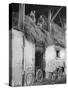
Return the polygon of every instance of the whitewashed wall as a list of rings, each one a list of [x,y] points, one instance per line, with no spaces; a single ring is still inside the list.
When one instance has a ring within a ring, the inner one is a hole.
[[[12,85],[14,86],[18,86],[16,85],[20,86],[18,85],[22,86],[22,74],[23,70],[22,72],[23,69],[22,69],[23,55],[23,36],[22,32],[18,31],[14,29],[12,29]]]
[[[45,70],[46,74],[46,78],[48,78],[49,71],[50,72],[52,72],[56,70],[56,68],[60,67],[58,66],[62,67],[64,64],[65,62],[66,64],[66,53],[65,49],[61,48],[58,47],[59,53],[59,57],[56,56],[56,52],[55,45],[51,45],[53,46],[50,46],[46,49],[45,54],[45,59],[46,65]]]
[[[35,65],[35,44],[32,44],[34,43],[27,41],[25,38],[25,42],[24,53],[24,66],[25,76],[26,81],[25,79],[25,85],[29,84],[34,80],[30,80],[33,79],[34,79],[31,74],[32,73],[34,73]],[[29,73],[29,76],[26,75]],[[29,79],[27,78],[26,77],[29,77]],[[27,84],[26,83],[27,81]]]
[[[30,84],[31,83],[35,80],[34,79],[32,75],[34,74],[35,70],[35,44],[32,44],[34,43],[27,41],[29,40],[24,39],[24,45],[23,42],[23,36],[22,32],[18,31],[14,29],[12,29],[12,86],[22,86],[22,82],[23,81],[23,83],[26,83],[23,85],[27,85],[26,82]],[[25,80],[24,80],[26,77],[26,76],[30,77],[28,78]],[[29,76],[26,74],[30,73],[32,74],[29,74]],[[24,74],[24,78],[23,77],[23,73]],[[22,78],[24,79],[22,80],[22,79]]]

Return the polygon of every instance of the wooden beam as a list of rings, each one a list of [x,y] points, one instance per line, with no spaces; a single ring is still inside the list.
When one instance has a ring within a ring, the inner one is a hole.
[[[21,31],[21,29],[24,30],[24,25],[23,27],[24,23],[23,25],[25,17],[25,5],[24,4],[20,4],[19,7],[19,16],[18,23],[18,27]]]
[[[24,32],[24,19],[25,19],[25,4],[21,4],[19,5],[19,20],[18,20],[18,29],[21,31]],[[22,59],[22,85],[24,85],[24,47],[25,47],[25,43],[24,43],[24,35],[23,36],[22,38],[23,38],[23,41],[22,41],[23,42],[23,49],[22,49],[22,52],[23,52],[23,59]],[[24,34],[24,33],[23,33]]]
[[[48,41],[49,45],[52,45],[53,43],[53,37],[52,32],[51,21],[52,13],[51,15],[51,10],[49,10],[48,15],[48,30],[49,32],[48,37]]]
[[[51,35],[51,10],[49,10],[48,15],[48,30]]]
[[[60,24],[61,22],[61,26],[63,29],[63,23],[59,14]]]
[[[56,17],[59,13],[62,8],[63,7],[59,8],[59,9],[53,17],[51,21],[52,23]]]

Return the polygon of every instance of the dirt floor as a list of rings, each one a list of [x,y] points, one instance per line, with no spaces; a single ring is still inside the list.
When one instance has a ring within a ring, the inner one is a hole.
[[[34,85],[44,85],[57,84],[65,84],[66,82],[66,77],[65,77],[60,80],[56,80],[54,81],[45,79],[41,82],[35,82]]]

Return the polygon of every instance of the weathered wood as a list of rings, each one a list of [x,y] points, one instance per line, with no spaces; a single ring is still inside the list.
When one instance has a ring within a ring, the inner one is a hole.
[[[52,23],[56,17],[59,13],[62,8],[63,7],[59,8],[59,9],[53,17],[51,21]]]
[[[18,25],[18,29],[23,32],[24,32],[24,24],[25,16],[25,4],[20,4],[19,7],[19,16]],[[24,33],[23,34],[23,39],[22,37],[23,41],[22,40],[23,44],[23,48],[22,50],[23,54],[22,65],[22,85],[24,85]]]
[[[19,7],[19,16],[18,23],[18,27],[21,31],[22,27],[24,31],[24,26],[22,25],[24,25],[25,13],[25,5],[24,4],[20,4]]]
[[[48,34],[49,32],[48,37],[48,44],[51,45],[53,44],[53,37],[52,32],[51,19],[51,10],[49,10],[48,15],[48,32],[49,30]]]
[[[51,10],[49,10],[48,15],[48,30],[51,35]]]
[[[59,14],[60,24],[61,22],[61,26],[63,29],[63,23]]]

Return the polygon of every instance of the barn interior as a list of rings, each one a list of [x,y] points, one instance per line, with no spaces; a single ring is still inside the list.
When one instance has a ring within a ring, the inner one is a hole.
[[[66,19],[66,7],[62,6],[55,6],[45,5],[47,6],[43,5],[36,5],[26,4],[25,7],[25,13],[26,17],[29,16],[33,19],[36,26],[38,26],[34,29],[36,33],[36,35],[32,30],[30,34],[32,34],[31,38],[31,40],[33,35],[34,39],[32,40],[35,44],[35,49],[36,47],[35,54],[35,68],[36,72],[35,73],[40,71],[36,70],[39,69],[43,72],[39,72],[44,74],[42,75],[44,76],[40,76],[42,77],[38,76],[39,77],[41,77],[37,79],[39,80],[37,81],[43,80],[41,79],[40,78],[45,78],[45,71],[44,73],[45,69],[44,71],[46,65],[44,59],[44,54],[46,50],[47,47],[51,45],[57,45],[55,46],[59,47],[66,48],[65,41],[65,35],[66,27],[65,29]],[[60,56],[59,55],[60,48],[58,48],[56,51],[56,57]],[[50,19],[53,20],[52,22],[49,21]],[[28,29],[28,27],[25,27],[25,29]],[[49,34],[49,35],[47,34],[48,32]],[[64,11],[64,15],[63,13]],[[51,22],[51,26],[50,25]],[[29,31],[28,32],[29,34]]]
[[[9,29],[10,28],[11,30],[11,26],[12,27],[22,32],[23,32],[26,38],[26,39],[34,44],[35,44],[35,73],[36,75],[36,70],[39,69],[44,72],[45,65],[44,63],[44,59],[43,59],[45,51],[48,46],[53,45],[59,46],[65,49],[66,47],[65,33],[66,29],[65,24],[66,26],[66,7],[64,6],[57,6],[43,5],[39,5],[25,4],[25,11],[21,9],[23,9],[22,4],[20,8],[19,5],[20,4],[14,4],[12,10],[13,10],[12,15],[13,15],[12,22],[12,26],[10,25]],[[22,19],[18,16],[21,15],[23,20],[24,18],[25,17],[24,23]],[[22,16],[23,12],[25,16]],[[20,23],[19,21],[20,18]],[[24,27],[24,32],[23,30]],[[43,76],[45,79],[44,75]],[[11,16],[10,17],[11,19]],[[58,51],[57,52],[58,54]]]

